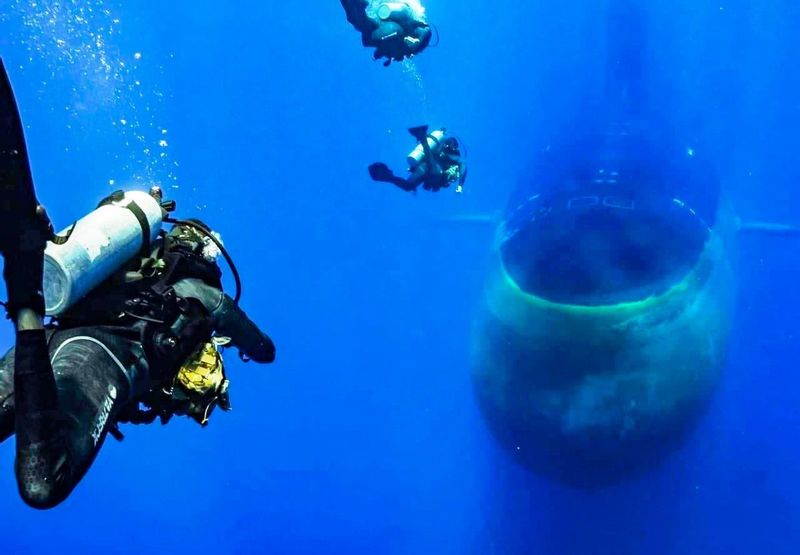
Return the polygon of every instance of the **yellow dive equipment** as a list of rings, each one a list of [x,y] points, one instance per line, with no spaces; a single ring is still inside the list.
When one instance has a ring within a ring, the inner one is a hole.
[[[208,423],[211,412],[218,405],[224,410],[231,410],[228,395],[229,382],[226,378],[221,348],[230,343],[230,338],[215,337],[200,346],[195,352],[184,364],[177,373],[172,390],[173,399],[182,403],[185,414],[204,426]]]

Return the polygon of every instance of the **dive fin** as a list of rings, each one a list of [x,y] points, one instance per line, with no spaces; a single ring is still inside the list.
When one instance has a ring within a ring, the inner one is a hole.
[[[429,126],[425,125],[409,128],[409,133],[420,142],[425,141],[428,135],[429,130]]]
[[[370,165],[368,169],[371,178],[375,181],[392,183],[395,179],[394,175],[390,168],[386,164],[380,163],[375,163]]]
[[[7,190],[12,188],[19,193],[29,189],[32,193],[33,183],[22,124],[12,87],[2,59],[0,59],[0,177],[3,187]]]

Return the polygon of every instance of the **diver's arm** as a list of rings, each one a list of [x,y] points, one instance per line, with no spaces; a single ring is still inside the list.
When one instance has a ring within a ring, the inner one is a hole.
[[[411,31],[403,38],[410,51],[410,55],[416,55],[426,48],[430,44],[432,33],[428,24],[423,22],[415,21]]]
[[[415,180],[413,174],[410,180],[404,179],[394,175],[394,174],[384,163],[376,163],[369,166],[370,177],[376,181],[390,183],[405,191],[409,192],[414,191],[423,180],[424,179],[419,179]]]
[[[207,284],[201,280],[193,278],[179,280],[172,287],[180,298],[192,298],[200,301],[209,312],[213,320],[215,332],[221,336],[230,337],[233,344],[248,358],[261,363],[269,363],[275,360],[275,346],[271,339],[257,327],[233,301],[230,297],[220,290]]]
[[[225,294],[217,316],[217,324],[216,331],[223,336],[230,337],[234,345],[248,358],[260,363],[272,363],[275,359],[276,351],[274,343],[268,335],[261,331],[255,323],[251,321],[244,311],[239,308],[228,295]]]
[[[468,170],[465,163],[459,163],[459,177],[456,192],[460,193],[463,191],[463,187],[467,177]]]

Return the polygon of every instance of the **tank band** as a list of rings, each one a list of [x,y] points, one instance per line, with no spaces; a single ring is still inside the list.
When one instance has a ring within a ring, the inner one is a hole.
[[[142,233],[142,247],[139,254],[144,257],[150,253],[151,245],[151,227],[148,218],[144,212],[135,201],[132,201],[123,207],[131,211],[134,216],[135,216],[141,227]]]

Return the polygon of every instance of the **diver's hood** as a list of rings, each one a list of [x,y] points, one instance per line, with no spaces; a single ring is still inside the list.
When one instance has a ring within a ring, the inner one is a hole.
[[[714,223],[718,202],[719,184],[712,171],[688,147],[676,148],[672,142],[656,140],[651,132],[643,132],[630,125],[616,125],[604,133],[590,134],[559,149],[549,149],[542,153],[529,182],[514,193],[501,229],[500,248],[505,269],[518,286],[527,292],[554,302],[583,305],[601,305],[640,300],[666,291],[689,272],[699,258]]]

